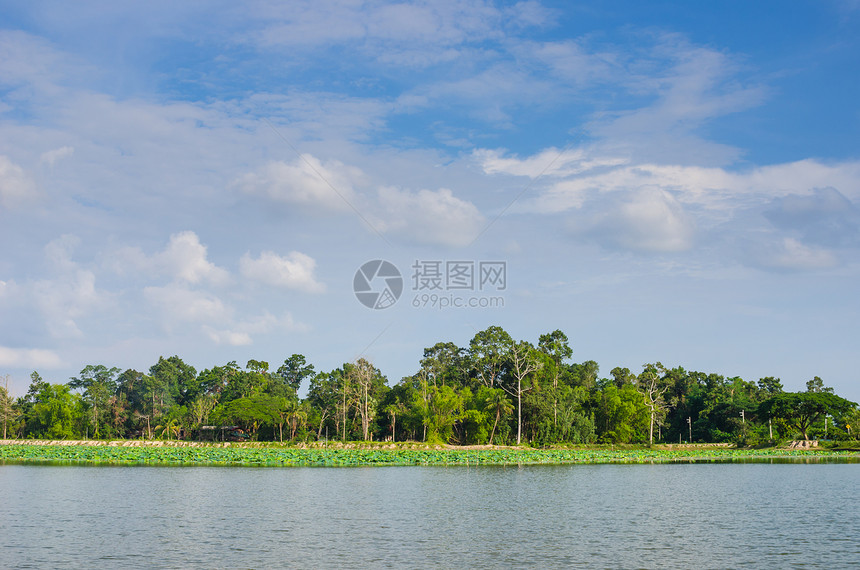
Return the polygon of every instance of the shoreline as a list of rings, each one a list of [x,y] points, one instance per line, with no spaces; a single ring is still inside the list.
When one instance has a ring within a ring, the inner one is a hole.
[[[281,444],[263,446],[250,442],[234,442],[218,443],[171,441],[94,441],[0,440],[0,464],[66,465],[263,466],[281,467],[302,466],[433,466],[612,464],[638,464],[718,462],[833,462],[860,463],[860,451],[851,450],[769,448],[761,449],[741,449],[703,444],[695,448],[588,446],[539,449],[519,447],[485,446],[462,447],[406,443],[373,445],[364,443],[313,447]]]

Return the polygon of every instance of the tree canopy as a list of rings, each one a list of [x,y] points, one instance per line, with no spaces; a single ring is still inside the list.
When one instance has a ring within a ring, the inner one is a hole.
[[[291,353],[274,371],[267,360],[249,359],[243,368],[234,360],[197,371],[177,355],[162,357],[145,372],[91,363],[65,384],[52,384],[33,371],[28,393],[14,401],[4,389],[0,393],[0,408],[5,432],[11,437],[82,438],[213,438],[238,429],[242,436],[263,440],[319,440],[329,437],[345,440],[412,440],[459,444],[509,444],[705,442],[753,443],[785,438],[825,436],[832,438],[856,438],[860,414],[855,404],[840,397],[817,376],[807,382],[807,392],[785,392],[780,378],[764,377],[755,382],[736,377],[666,366],[658,361],[644,364],[640,372],[617,366],[604,378],[595,360],[575,361],[569,338],[559,329],[538,336],[536,343],[516,338],[497,325],[475,333],[465,346],[442,340],[425,349],[414,373],[393,383],[371,362],[363,357],[328,371],[319,371],[303,354]]]

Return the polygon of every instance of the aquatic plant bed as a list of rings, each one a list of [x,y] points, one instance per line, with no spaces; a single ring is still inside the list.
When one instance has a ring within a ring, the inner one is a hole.
[[[192,465],[215,466],[396,466],[419,465],[454,466],[552,464],[598,464],[621,463],[633,464],[685,462],[732,462],[833,461],[860,462],[860,453],[823,450],[762,449],[756,450],[716,448],[690,449],[531,449],[527,448],[445,449],[320,448],[221,446],[130,446],[105,444],[97,445],[48,445],[0,444],[0,462],[22,464],[117,465]]]

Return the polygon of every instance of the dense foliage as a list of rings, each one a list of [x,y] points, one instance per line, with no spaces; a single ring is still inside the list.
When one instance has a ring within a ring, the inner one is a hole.
[[[383,373],[364,358],[327,372],[318,372],[302,355],[292,354],[274,372],[266,361],[249,360],[243,369],[234,361],[198,372],[177,356],[161,358],[145,372],[89,364],[65,384],[50,384],[34,371],[28,393],[14,401],[0,388],[0,418],[9,437],[55,439],[166,439],[303,441],[324,440],[408,440],[467,445],[529,443],[533,445],[606,443],[709,442],[756,443],[796,437],[838,439],[856,438],[858,406],[832,393],[817,376],[807,383],[807,392],[785,393],[779,379],[769,377],[753,382],[739,378],[666,367],[659,362],[645,364],[639,374],[618,366],[602,379],[595,361],[571,362],[573,353],[566,335],[559,330],[540,336],[536,344],[516,340],[500,327],[493,326],[476,334],[465,348],[443,341],[425,350],[416,373],[391,386]],[[307,386],[307,396],[301,399],[299,389]]]

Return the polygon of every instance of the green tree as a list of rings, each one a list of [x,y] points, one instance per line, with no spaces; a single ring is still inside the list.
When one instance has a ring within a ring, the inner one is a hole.
[[[153,396],[157,397],[159,405],[162,409],[169,407],[175,403],[185,406],[201,392],[197,377],[196,370],[191,366],[187,364],[179,357],[175,355],[168,358],[160,357],[157,363],[150,368],[149,373],[152,384]]]
[[[558,389],[559,381],[563,368],[564,361],[572,356],[573,352],[569,344],[568,337],[560,330],[556,330],[550,333],[539,336],[538,348],[546,357],[543,368],[552,380],[553,408],[553,424],[557,427],[558,417]]]
[[[609,382],[597,396],[596,408],[596,426],[600,441],[607,443],[630,443],[634,441],[642,441],[647,437],[650,415],[650,410],[645,404],[641,393],[632,384],[627,384],[620,388]]]
[[[758,382],[758,386],[760,393],[764,394],[768,397],[783,392],[783,386],[779,378],[769,377],[763,377]]]
[[[76,394],[72,394],[68,385],[55,385],[46,383],[35,396],[35,402],[32,408],[31,415],[32,435],[39,438],[48,439],[71,439],[77,437],[80,433],[74,428],[77,422],[80,397]]]
[[[275,426],[279,419],[278,410],[281,404],[278,399],[271,396],[257,394],[257,395],[235,399],[216,408],[212,413],[212,418],[220,424],[236,424],[242,427],[254,437],[261,426],[267,425]]]
[[[299,354],[294,354],[287,358],[277,371],[277,376],[285,382],[296,394],[300,389],[301,385],[305,379],[309,379],[313,377],[315,373],[313,365],[307,363],[305,357]]]
[[[467,373],[465,359],[462,349],[452,342],[439,342],[432,347],[424,349],[423,357],[420,363],[427,376],[428,382],[435,386],[442,385],[447,385],[460,388],[464,383],[465,377]]]
[[[109,369],[103,365],[87,365],[80,373],[79,377],[72,377],[67,384],[71,389],[81,389],[83,402],[89,410],[88,423],[93,429],[93,438],[100,439],[103,429],[107,423],[109,431],[112,426],[109,415],[111,400],[115,395],[118,387],[117,379],[120,369],[115,367]]]
[[[470,342],[468,353],[468,360],[471,372],[483,385],[490,387],[497,387],[508,363],[508,352],[513,342],[511,336],[499,326],[492,326],[477,333]]]
[[[426,401],[422,398],[418,398],[418,406],[427,404],[423,414],[427,428],[426,441],[436,443],[447,443],[451,440],[455,423],[461,419],[463,412],[463,399],[451,386],[427,386],[429,397]]]
[[[820,377],[816,376],[811,380],[807,381],[806,386],[807,388],[807,392],[812,392],[821,393],[819,392],[833,393],[834,389],[831,387],[826,387],[823,385],[823,381]]]
[[[339,374],[320,372],[311,379],[307,400],[318,416],[317,431],[317,439],[322,439],[324,429],[329,424],[335,434],[340,433],[340,425],[338,421],[338,406],[340,399]]]
[[[849,414],[858,405],[832,393],[823,391],[812,391],[793,393],[789,392],[777,394],[761,403],[758,409],[758,416],[782,419],[790,426],[798,430],[804,440],[808,440],[809,429],[826,415],[839,416]]]

